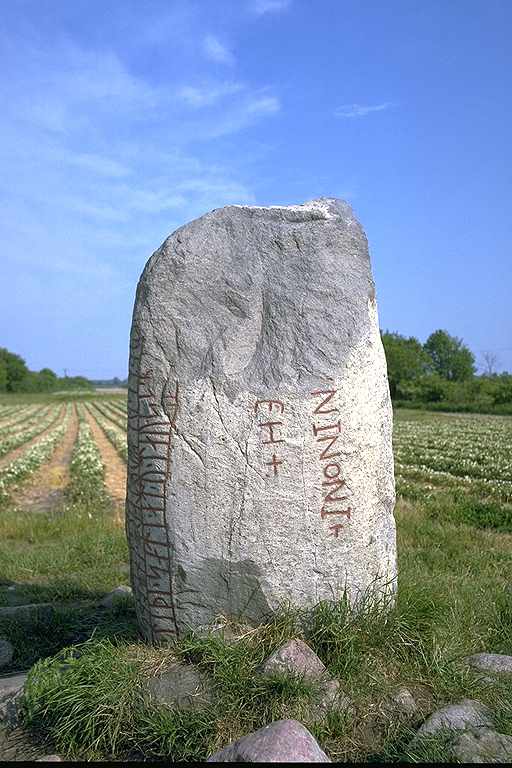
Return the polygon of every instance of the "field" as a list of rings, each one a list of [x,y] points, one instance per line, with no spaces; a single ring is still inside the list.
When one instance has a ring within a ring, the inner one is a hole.
[[[286,638],[302,632],[355,703],[353,714],[310,727],[334,760],[413,760],[442,758],[442,744],[431,744],[425,753],[410,753],[411,724],[389,713],[388,699],[397,686],[406,685],[418,701],[420,719],[438,705],[477,697],[495,710],[501,732],[512,734],[512,693],[507,685],[490,685],[469,672],[462,662],[464,655],[484,651],[512,654],[512,417],[439,414],[400,410],[395,415],[394,440],[398,499],[396,512],[399,541],[399,599],[386,619],[369,609],[355,618],[345,606],[319,613],[307,630],[299,629],[295,616],[285,615],[233,646],[211,638],[187,637],[172,651],[145,648],[138,640],[133,608],[128,600],[109,611],[98,606],[98,600],[117,585],[129,582],[128,555],[123,522],[124,485],[126,478],[126,396],[104,392],[93,396],[9,397],[0,398],[0,606],[54,603],[51,615],[43,610],[26,618],[0,618],[0,636],[10,639],[16,651],[10,670],[24,670],[39,661],[38,676],[30,690],[26,716],[27,726],[59,751],[75,757],[106,759],[130,754],[181,759],[203,759],[211,751],[277,717],[302,715],[309,691],[282,683],[266,687],[254,674],[264,655]],[[140,697],[127,698],[127,692],[139,690],[142,679],[163,668],[171,656],[194,661],[209,672],[217,695],[206,714],[150,710]],[[79,658],[68,652],[65,660],[74,674],[61,676],[61,649],[81,643]]]

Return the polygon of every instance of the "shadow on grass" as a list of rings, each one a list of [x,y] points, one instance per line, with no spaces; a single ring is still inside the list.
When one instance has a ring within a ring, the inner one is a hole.
[[[14,656],[11,664],[2,668],[2,672],[27,669],[39,660],[55,654],[67,646],[84,642],[92,637],[131,641],[139,639],[135,610],[131,599],[119,600],[113,608],[107,609],[97,605],[98,593],[81,590],[79,594],[74,594],[73,598],[91,602],[77,603],[69,605],[56,603],[51,606],[45,607],[28,617],[0,617],[0,636],[10,642],[14,648]],[[41,603],[47,596],[47,587],[42,587],[39,600],[36,586],[31,584],[30,591],[31,603]]]

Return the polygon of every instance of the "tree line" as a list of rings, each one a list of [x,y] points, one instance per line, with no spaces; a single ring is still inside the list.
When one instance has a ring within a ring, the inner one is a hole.
[[[512,375],[505,373],[498,374],[493,371],[495,361],[491,353],[486,356],[487,372],[477,376],[475,356],[463,341],[444,330],[435,330],[423,345],[416,337],[407,337],[396,332],[380,331],[386,356],[391,397],[396,406],[421,407],[437,410],[481,411],[512,414]],[[61,390],[92,389],[94,384],[83,376],[59,377],[50,368],[44,368],[37,372],[29,370],[24,359],[4,348],[0,348],[0,392],[23,393],[51,392]],[[115,379],[115,385],[125,386],[125,382]],[[101,383],[112,385],[111,381]]]
[[[425,407],[441,410],[480,411],[502,413],[512,413],[512,375],[505,373],[498,374],[494,371],[495,359],[491,353],[484,355],[487,371],[477,376],[475,356],[462,339],[452,336],[446,330],[435,330],[422,345],[416,337],[407,337],[394,332],[384,331],[381,335],[386,356],[391,396],[396,406]]]
[[[0,392],[15,393],[36,393],[57,391],[61,390],[92,389],[92,384],[83,376],[68,377],[58,377],[56,373],[48,368],[44,368],[37,372],[29,370],[25,361],[22,357],[4,348],[0,348]]]

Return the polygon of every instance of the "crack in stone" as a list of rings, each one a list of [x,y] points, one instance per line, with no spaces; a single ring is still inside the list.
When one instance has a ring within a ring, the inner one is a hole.
[[[181,432],[174,426],[174,431],[177,437],[183,440],[190,450],[190,451],[194,453],[197,458],[198,458],[204,469],[206,469],[204,460],[197,450],[194,447],[191,443],[185,436],[182,432]]]

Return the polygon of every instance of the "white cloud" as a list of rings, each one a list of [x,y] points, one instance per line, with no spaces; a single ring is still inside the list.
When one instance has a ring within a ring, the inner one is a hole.
[[[230,83],[213,84],[200,86],[183,86],[178,89],[178,97],[182,100],[189,106],[195,108],[199,108],[213,105],[225,97],[233,95],[244,89],[242,84],[234,82]]]
[[[257,15],[263,15],[269,13],[281,12],[287,10],[291,4],[291,0],[253,0],[249,8]]]
[[[392,106],[391,101],[376,105],[368,105],[350,104],[342,105],[336,109],[334,113],[336,117],[344,118],[363,117],[371,113],[384,111],[385,110]]]
[[[131,174],[131,169],[116,160],[99,155],[86,153],[84,154],[70,154],[67,158],[67,162],[71,165],[78,167],[97,175],[115,178],[121,178]]]
[[[268,114],[278,112],[280,109],[280,102],[276,97],[270,96],[257,98],[247,104],[246,110],[248,114]]]
[[[280,111],[281,105],[278,98],[271,95],[266,95],[260,91],[247,94],[243,100],[238,102],[215,117],[209,124],[198,126],[201,138],[210,139],[235,133],[253,124],[263,117],[272,115]]]
[[[216,37],[212,35],[206,35],[203,41],[203,49],[206,56],[213,61],[228,65],[233,65],[235,62],[234,54]]]

